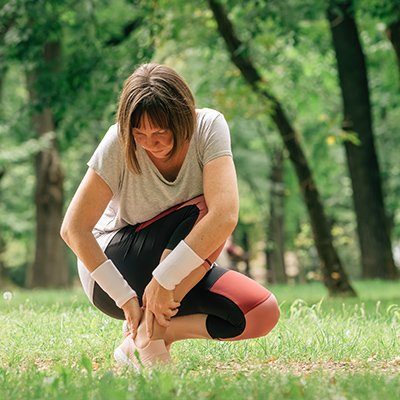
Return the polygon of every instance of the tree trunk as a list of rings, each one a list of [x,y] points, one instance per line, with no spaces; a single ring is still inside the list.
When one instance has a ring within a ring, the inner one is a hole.
[[[287,283],[287,279],[285,270],[284,253],[284,195],[283,172],[283,149],[277,149],[274,154],[273,158],[274,158],[271,172],[270,183],[271,187],[270,192],[270,214],[268,226],[268,234],[266,250],[266,254],[269,283]]]
[[[5,65],[1,65],[2,61],[0,56],[0,118],[4,117],[3,116],[3,111],[2,113],[3,106],[2,108],[3,100],[3,91],[4,81],[6,73],[7,68],[3,66]]]
[[[2,230],[0,228],[0,289],[3,285],[4,286],[6,274],[5,275],[5,270],[4,255],[6,248],[6,243],[2,234]],[[5,168],[0,167],[0,200],[1,202],[2,192],[2,178],[4,177],[5,173]]]
[[[0,29],[0,121],[3,117],[3,106],[2,108],[3,100],[3,92],[4,82],[7,70],[6,62],[3,52],[4,42],[4,38],[7,31],[11,25],[7,26],[4,26],[3,29]],[[2,232],[0,228],[0,288],[4,285],[5,275],[5,265],[3,260],[3,256],[6,249],[6,243],[2,235]],[[0,199],[1,201],[2,190],[1,185],[1,181],[5,174],[5,168],[0,167]]]
[[[1,288],[5,285],[6,277],[6,272],[4,260],[4,254],[6,250],[6,243],[3,237],[0,232],[0,288]]]
[[[246,229],[243,233],[242,244],[243,242],[243,248],[245,256],[244,258],[245,266],[245,270],[244,272],[247,277],[252,278],[251,272],[250,257],[250,245],[248,232]]]
[[[361,258],[363,277],[368,278],[375,278],[394,279],[398,276],[393,259],[385,212],[380,173],[374,142],[371,109],[367,73],[364,54],[363,54],[356,24],[352,11],[353,7],[352,1],[338,2],[332,1],[328,9],[327,14],[329,20],[337,62],[344,112],[343,129],[357,136],[359,143],[354,143],[350,140],[344,141],[348,167],[352,183],[353,193],[353,200],[357,222],[357,229],[361,252]]]
[[[395,52],[399,71],[400,74],[400,20],[398,20],[388,25],[387,30],[386,32],[388,37],[391,42]]]
[[[27,287],[67,287],[69,283],[69,271],[66,253],[66,247],[59,234],[62,220],[64,195],[63,190],[63,182],[64,178],[58,153],[56,137],[53,136],[50,148],[43,149],[35,158],[36,180],[35,202],[36,206],[36,232],[35,257],[32,269],[28,275]],[[44,73],[50,74],[56,71],[61,51],[59,41],[44,44],[43,58],[44,69],[37,68],[27,73],[28,90],[31,104],[41,107],[39,111],[34,111],[32,117],[32,123],[39,137],[50,132],[55,132],[54,116],[51,108],[49,99],[45,92],[46,88],[38,86],[38,82],[42,79]]]
[[[6,73],[8,67],[6,63],[6,58],[4,54],[5,44],[5,37],[10,28],[14,25],[17,14],[17,7],[14,5],[10,5],[8,8],[6,4],[1,11],[0,9],[1,16],[0,33],[0,118],[2,113],[2,102],[3,86]]]
[[[7,70],[7,68],[4,55],[2,53],[2,48],[4,45],[4,37],[7,30],[0,30],[0,121],[3,117],[2,107],[3,101],[3,92],[4,82]],[[1,229],[0,230],[0,289],[4,285],[5,275],[5,265],[3,259],[6,248],[6,243],[3,237]],[[1,199],[2,192],[1,181],[5,174],[5,168],[0,167],[0,201]]]
[[[330,295],[341,295],[356,296],[355,291],[351,286],[332,242],[332,236],[319,193],[317,189],[310,169],[296,132],[290,123],[281,105],[277,100],[267,89],[267,85],[255,68],[249,55],[249,49],[237,38],[232,25],[221,5],[216,0],[207,0],[214,15],[219,31],[225,42],[233,62],[241,72],[243,77],[254,90],[261,95],[263,99],[267,100],[269,113],[273,121],[276,125],[295,169],[299,181],[300,187],[309,215],[315,244],[320,258],[324,281]]]

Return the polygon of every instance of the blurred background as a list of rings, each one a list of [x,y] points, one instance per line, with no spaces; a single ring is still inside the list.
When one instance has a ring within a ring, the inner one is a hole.
[[[355,295],[351,282],[357,279],[398,280],[400,260],[400,34],[400,0],[304,0],[270,1],[208,0],[134,1],[112,0],[16,0],[0,2],[0,287],[71,287],[78,284],[75,255],[60,238],[59,231],[64,213],[87,168],[86,163],[109,127],[114,122],[119,93],[125,80],[139,64],[152,61],[167,64],[183,76],[194,93],[198,108],[207,107],[221,110],[229,124],[240,192],[240,220],[220,260],[221,265],[239,270],[264,284],[321,281],[330,294]]]

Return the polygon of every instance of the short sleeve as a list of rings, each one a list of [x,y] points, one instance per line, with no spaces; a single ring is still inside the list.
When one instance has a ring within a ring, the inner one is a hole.
[[[231,145],[230,132],[229,127],[222,113],[218,113],[218,114],[213,120],[209,127],[205,128],[204,139],[204,149],[202,157],[202,164],[203,166],[214,159],[226,155],[232,156]]]
[[[115,196],[119,191],[122,180],[123,166],[123,154],[120,142],[119,143],[117,124],[113,124],[109,129],[97,147],[87,164],[91,168],[105,181],[112,191]]]

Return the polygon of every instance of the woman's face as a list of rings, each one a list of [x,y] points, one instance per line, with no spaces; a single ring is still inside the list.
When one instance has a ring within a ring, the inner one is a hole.
[[[161,159],[166,159],[168,153],[172,150],[174,142],[172,131],[168,129],[163,129],[153,126],[145,113],[142,117],[138,128],[134,128],[133,131],[134,138],[136,143],[156,158]]]

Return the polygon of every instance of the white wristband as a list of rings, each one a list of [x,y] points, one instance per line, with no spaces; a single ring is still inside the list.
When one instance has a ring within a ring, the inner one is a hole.
[[[203,264],[204,260],[197,255],[182,239],[179,244],[175,248],[153,271],[152,274],[157,281],[165,288],[169,290],[173,290],[177,284],[178,284],[195,269],[199,266]]]
[[[116,304],[119,308],[123,305],[130,299],[137,296],[136,292],[129,286],[127,282],[111,260],[107,258],[107,260],[95,269],[90,275],[109,296],[114,300]]]

